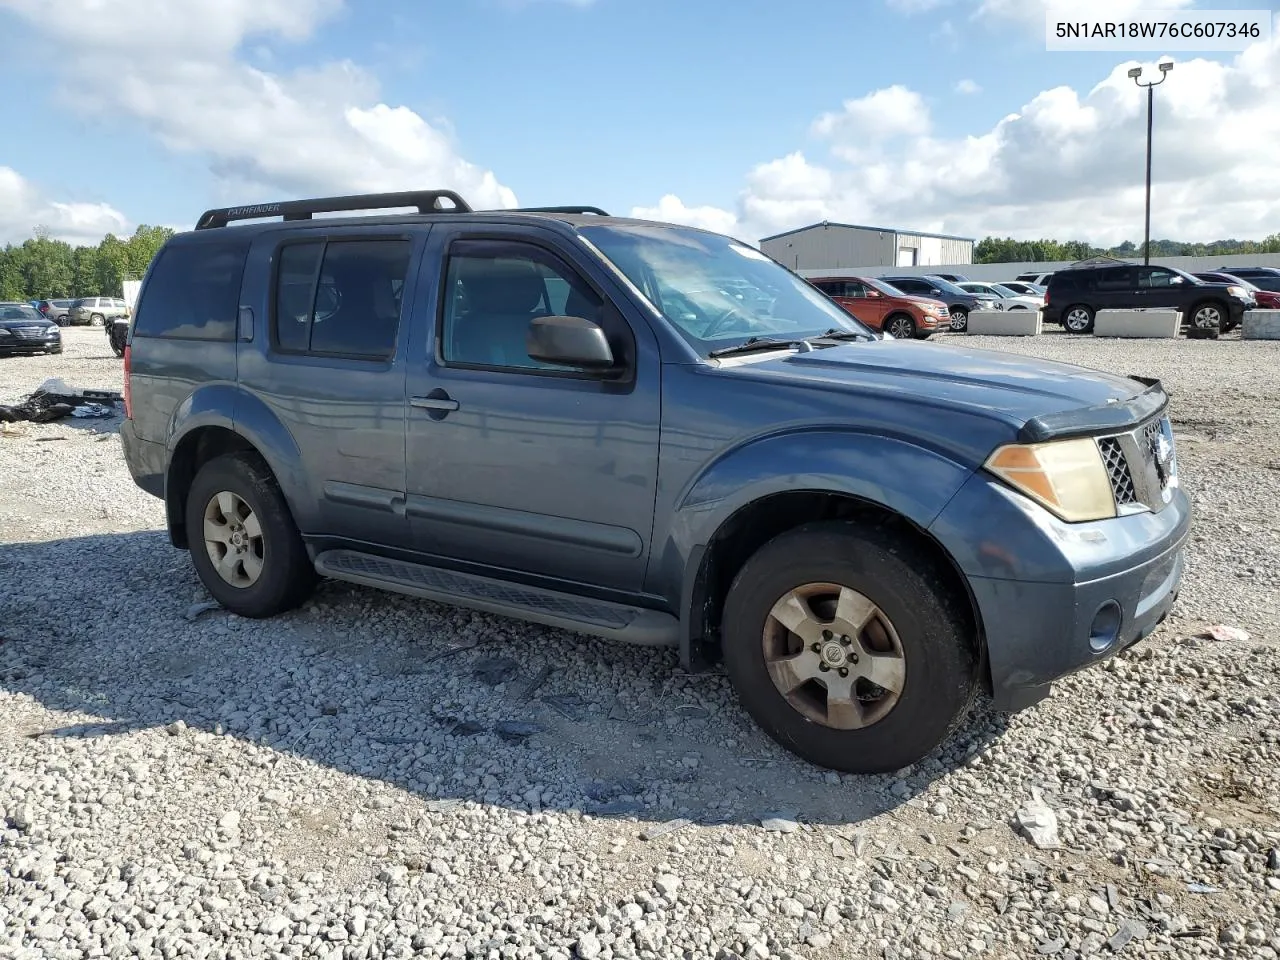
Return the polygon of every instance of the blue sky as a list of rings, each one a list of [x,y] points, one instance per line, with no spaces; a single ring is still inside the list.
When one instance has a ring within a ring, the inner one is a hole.
[[[1122,70],[1155,54],[1045,52],[1042,5],[1033,0],[818,0],[792,4],[751,0],[263,0],[170,0],[184,15],[160,14],[163,0],[0,0],[0,29],[9,58],[0,121],[10,133],[0,151],[0,241],[22,239],[38,216],[57,233],[79,239],[143,222],[187,226],[207,206],[327,192],[454,185],[485,203],[584,203],[706,224],[750,238],[825,217],[966,234],[1065,235],[1112,241],[1133,236],[1134,177],[1140,193],[1144,101]],[[1158,144],[1171,214],[1156,235],[1195,239],[1280,231],[1280,182],[1238,157],[1209,158],[1191,142],[1237,124],[1258,131],[1259,97],[1280,103],[1280,58],[1274,44],[1244,55],[1183,53],[1161,96]],[[1205,211],[1204,198],[1232,179],[1259,191],[1237,213]],[[1280,149],[1280,124],[1262,117],[1263,143]],[[1205,1],[1197,8],[1267,6],[1245,0]]]

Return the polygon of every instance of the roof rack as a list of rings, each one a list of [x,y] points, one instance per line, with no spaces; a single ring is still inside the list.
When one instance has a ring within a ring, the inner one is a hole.
[[[212,209],[202,214],[196,225],[196,230],[224,227],[234,221],[280,216],[286,221],[310,220],[315,213],[384,209],[416,206],[420,215],[435,212],[471,212],[472,208],[457,192],[442,189],[318,198]],[[451,201],[452,207],[440,206],[441,199]]]
[[[507,212],[531,212],[577,214],[592,214],[602,216],[611,216],[607,212],[598,207],[592,206],[566,205],[562,206],[547,206],[514,208]]]
[[[1084,259],[1073,263],[1071,267],[1107,266],[1116,265],[1131,266],[1132,264],[1125,260],[1105,255],[1101,255]]]

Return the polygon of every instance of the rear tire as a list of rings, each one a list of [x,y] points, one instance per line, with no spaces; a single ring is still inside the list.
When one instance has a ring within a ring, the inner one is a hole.
[[[313,591],[317,576],[282,493],[261,458],[244,454],[229,454],[212,459],[200,468],[188,492],[185,516],[189,548],[196,571],[209,593],[226,609],[248,618],[266,618],[298,607]],[[232,558],[224,567],[231,576],[219,572],[213,553],[225,557],[231,550],[229,540],[235,527],[244,560],[237,565]]]
[[[95,313],[90,316],[89,322],[91,326],[102,326],[105,322],[105,316]]]
[[[1082,304],[1077,304],[1069,307],[1062,312],[1062,325],[1069,333],[1078,334],[1091,334],[1094,328],[1095,314],[1091,308]]]
[[[849,773],[870,774],[896,770],[915,762],[936,748],[967,710],[976,690],[976,658],[970,630],[958,598],[945,588],[949,573],[925,550],[899,533],[845,522],[809,523],[776,537],[751,557],[735,577],[726,602],[722,630],[724,663],[744,709],[776,742],[813,764]],[[788,618],[801,611],[798,628],[815,641],[811,644],[782,624],[777,612]],[[782,689],[807,673],[813,675],[787,694]],[[875,684],[862,672],[872,670],[891,687]],[[875,611],[864,629],[855,625],[868,609]],[[839,693],[842,685],[854,684],[851,698]]]

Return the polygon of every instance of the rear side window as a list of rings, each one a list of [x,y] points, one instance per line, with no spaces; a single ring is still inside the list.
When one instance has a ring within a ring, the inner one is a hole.
[[[318,241],[290,244],[280,249],[275,296],[275,343],[282,352],[307,353],[369,359],[389,359],[394,353],[400,320],[403,289],[409,265],[411,245],[407,239]]]
[[[234,339],[241,282],[248,244],[240,239],[169,245],[161,253],[151,271],[135,311],[134,336],[179,339],[229,341]]]
[[[1125,267],[1120,268],[1108,268],[1096,271],[1094,278],[1094,289],[1101,291],[1124,291],[1132,288],[1135,280],[1132,269]]]

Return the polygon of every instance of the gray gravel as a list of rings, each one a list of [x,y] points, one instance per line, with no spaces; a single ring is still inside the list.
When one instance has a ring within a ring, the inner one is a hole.
[[[820,772],[792,759],[749,725],[723,676],[682,677],[673,657],[330,582],[297,614],[257,623],[209,609],[186,556],[166,545],[160,504],[134,488],[120,457],[115,420],[20,426],[0,446],[0,958],[286,957],[343,960],[398,956],[507,958],[830,957],[1280,957],[1280,851],[1279,524],[1272,509],[1280,499],[1280,344],[1237,341],[1099,341],[1049,334],[1036,339],[963,341],[1163,379],[1172,391],[1182,474],[1198,511],[1186,586],[1176,612],[1153,638],[1121,658],[1065,681],[1050,700],[1010,719],[982,712],[937,755],[892,777],[851,778]],[[0,360],[0,402],[13,401],[51,375],[84,386],[118,388],[120,367],[100,331],[71,329],[64,357]],[[1249,640],[1200,638],[1216,623],[1245,629]]]

